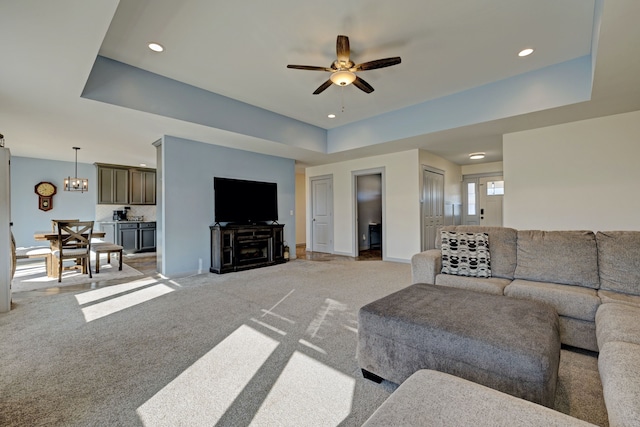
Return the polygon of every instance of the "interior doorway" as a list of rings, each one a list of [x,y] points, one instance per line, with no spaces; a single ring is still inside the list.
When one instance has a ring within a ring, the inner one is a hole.
[[[383,260],[383,254],[384,243],[383,234],[383,171],[382,169],[354,172],[355,216],[354,230],[356,230],[355,246],[354,250],[357,260]]]

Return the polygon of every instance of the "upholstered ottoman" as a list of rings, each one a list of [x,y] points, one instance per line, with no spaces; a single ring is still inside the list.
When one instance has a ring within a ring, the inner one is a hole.
[[[594,425],[554,410],[512,396],[451,375],[431,370],[420,370],[407,379],[374,413],[362,427],[415,426],[463,426],[486,427],[564,427],[577,426],[585,427]]]
[[[400,384],[419,369],[430,369],[448,373],[533,402],[552,407],[554,402],[560,354],[559,320],[555,309],[549,305],[535,301],[515,299],[461,289],[425,284],[415,284],[362,307],[359,312],[357,360],[366,378],[377,380],[385,379]]]

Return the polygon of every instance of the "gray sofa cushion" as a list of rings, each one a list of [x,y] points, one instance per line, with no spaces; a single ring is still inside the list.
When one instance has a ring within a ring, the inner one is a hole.
[[[516,248],[517,232],[514,228],[500,227],[470,226],[445,226],[440,229],[446,231],[468,232],[475,233],[486,233],[489,237],[489,242],[491,261],[491,275],[494,277],[513,279],[516,266]],[[436,239],[436,248],[441,250],[441,243],[440,239]]]
[[[621,341],[633,343],[640,345],[640,307],[623,304],[613,303],[607,303],[600,306],[596,314],[596,331],[598,347],[603,348],[606,343],[612,341]]]
[[[619,303],[631,305],[640,307],[640,296],[624,294],[622,293],[599,289],[598,291],[598,295],[603,303]]]
[[[615,291],[633,295],[640,295],[640,231],[610,231],[606,232],[598,232],[596,235],[597,242],[600,280],[602,289]]]
[[[465,289],[498,295],[504,295],[504,289],[511,281],[510,279],[498,278],[479,278],[458,276],[443,274],[438,274],[435,279],[435,284],[438,285]]]
[[[514,278],[534,281],[583,286],[598,289],[599,285],[598,264],[598,252],[594,233],[590,231],[557,231],[521,230],[517,233],[517,265]]]
[[[640,346],[636,344],[616,341],[606,343],[601,350],[598,359],[598,366],[603,387],[603,392],[609,419],[609,425],[613,427],[624,426],[638,426],[640,418]]]
[[[506,296],[518,298],[535,300],[547,303],[555,307],[559,315],[589,321],[594,321],[597,309],[601,302],[597,295],[596,290],[588,288],[551,283],[531,281],[516,279],[504,289],[504,293]]]
[[[416,426],[444,427],[452,426],[499,427],[562,427],[581,426],[585,427],[594,425],[562,413],[457,377],[452,375],[432,370],[420,370],[407,379],[369,418],[363,427]]]
[[[596,336],[596,323],[593,321],[581,320],[565,316],[560,316],[559,318],[561,342],[564,344],[596,352],[599,351]]]

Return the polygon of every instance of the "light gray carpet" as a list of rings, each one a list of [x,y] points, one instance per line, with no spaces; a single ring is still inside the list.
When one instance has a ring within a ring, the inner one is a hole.
[[[410,284],[410,265],[377,261],[364,262],[295,260],[285,264],[226,275],[204,274],[171,280],[135,277],[131,283],[33,298],[29,293],[15,294],[13,311],[0,315],[0,426],[94,426],[221,425],[360,426],[396,387],[390,383],[375,384],[361,377],[355,358],[358,307]],[[560,371],[558,409],[603,426],[606,422],[595,357],[563,350]],[[435,390],[425,390],[425,399]]]

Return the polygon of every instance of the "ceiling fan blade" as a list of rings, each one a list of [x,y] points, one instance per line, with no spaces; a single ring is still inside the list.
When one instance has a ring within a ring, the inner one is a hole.
[[[337,60],[340,62],[349,63],[350,53],[349,37],[342,35],[338,35],[336,44]]]
[[[313,95],[316,95],[321,93],[334,83],[329,79],[320,86],[313,92]]]
[[[331,72],[336,71],[328,67],[313,66],[299,65],[287,65],[287,68],[294,69],[304,70],[321,71],[325,71]]]
[[[354,67],[354,71],[362,71],[383,68],[395,65],[401,63],[401,57],[392,57],[390,58],[385,58],[359,64]]]
[[[366,93],[370,93],[374,91],[374,89],[372,86],[362,79],[356,75],[356,79],[353,83],[353,85],[357,87]]]

